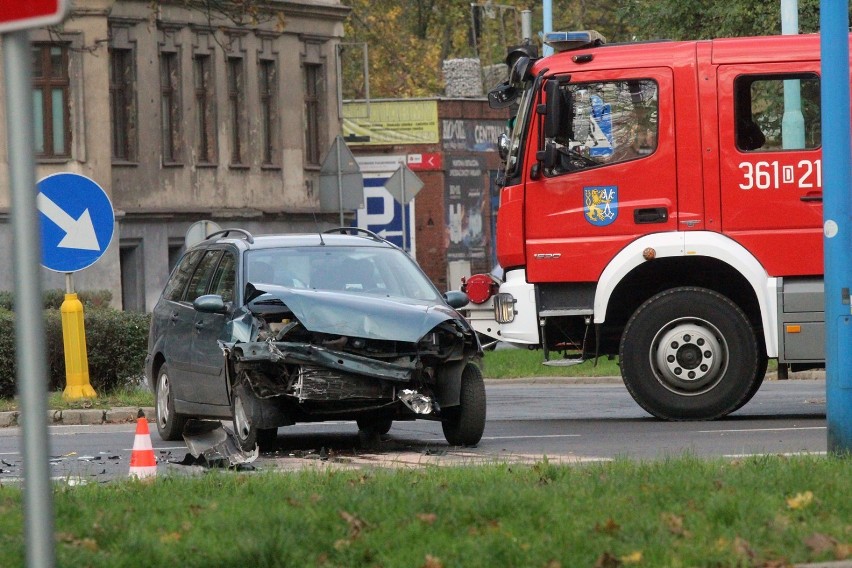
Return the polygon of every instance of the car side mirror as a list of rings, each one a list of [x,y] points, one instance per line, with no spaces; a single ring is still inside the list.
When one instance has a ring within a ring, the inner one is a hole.
[[[226,313],[227,309],[226,305],[221,295],[210,294],[200,296],[194,300],[193,305],[196,311],[204,313]]]
[[[459,291],[449,291],[444,294],[445,300],[450,307],[457,309],[462,307],[469,303],[469,299],[466,293]]]
[[[544,169],[551,169],[555,167],[557,163],[557,159],[558,151],[556,146],[553,142],[549,141],[545,143],[545,150],[538,151],[536,155],[537,160]]]

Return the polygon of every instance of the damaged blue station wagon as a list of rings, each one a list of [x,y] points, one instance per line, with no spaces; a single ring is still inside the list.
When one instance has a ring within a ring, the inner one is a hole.
[[[187,251],[175,268],[153,312],[145,373],[156,397],[157,430],[164,440],[180,439],[188,419],[231,419],[239,445],[247,451],[273,443],[278,427],[306,421],[355,420],[362,431],[386,433],[394,420],[440,419],[447,442],[453,445],[476,445],[480,440],[485,426],[485,390],[478,364],[482,353],[476,334],[455,309],[468,300],[461,292],[440,293],[412,259],[399,248],[365,229],[343,228],[320,234],[257,236],[241,229],[223,229]]]

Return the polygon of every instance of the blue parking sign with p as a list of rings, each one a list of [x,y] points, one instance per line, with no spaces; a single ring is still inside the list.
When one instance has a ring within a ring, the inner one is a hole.
[[[100,186],[88,177],[71,173],[58,173],[41,179],[37,185],[37,205],[40,215],[42,255],[42,265],[51,270],[68,273],[80,270],[94,264],[107,249],[112,239],[115,221],[113,208],[108,196]]]

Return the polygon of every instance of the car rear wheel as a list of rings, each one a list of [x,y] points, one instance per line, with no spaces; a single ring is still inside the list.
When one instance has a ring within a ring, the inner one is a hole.
[[[156,387],[156,421],[158,432],[161,438],[166,441],[173,441],[181,439],[186,419],[185,417],[176,413],[174,409],[174,405],[169,368],[165,362],[159,369]]]
[[[486,396],[483,378],[480,370],[474,363],[468,363],[463,370],[461,378],[460,403],[458,407],[446,409],[448,415],[442,422],[442,426],[445,437],[449,444],[457,446],[474,446],[481,440],[485,425],[486,415]]]
[[[265,451],[273,448],[277,440],[277,428],[258,428],[253,424],[251,416],[252,400],[248,397],[254,397],[248,388],[242,385],[237,385],[234,389],[232,397],[232,412],[234,428],[238,443],[241,449],[248,452],[253,451],[256,446]]]

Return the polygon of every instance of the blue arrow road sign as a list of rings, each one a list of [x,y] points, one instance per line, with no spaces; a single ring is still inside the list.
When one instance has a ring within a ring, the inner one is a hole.
[[[97,261],[109,246],[114,232],[114,211],[108,196],[98,184],[83,175],[68,173],[58,173],[44,178],[38,182],[37,206],[40,213],[42,249],[42,265],[51,270],[67,273],[84,269]]]

